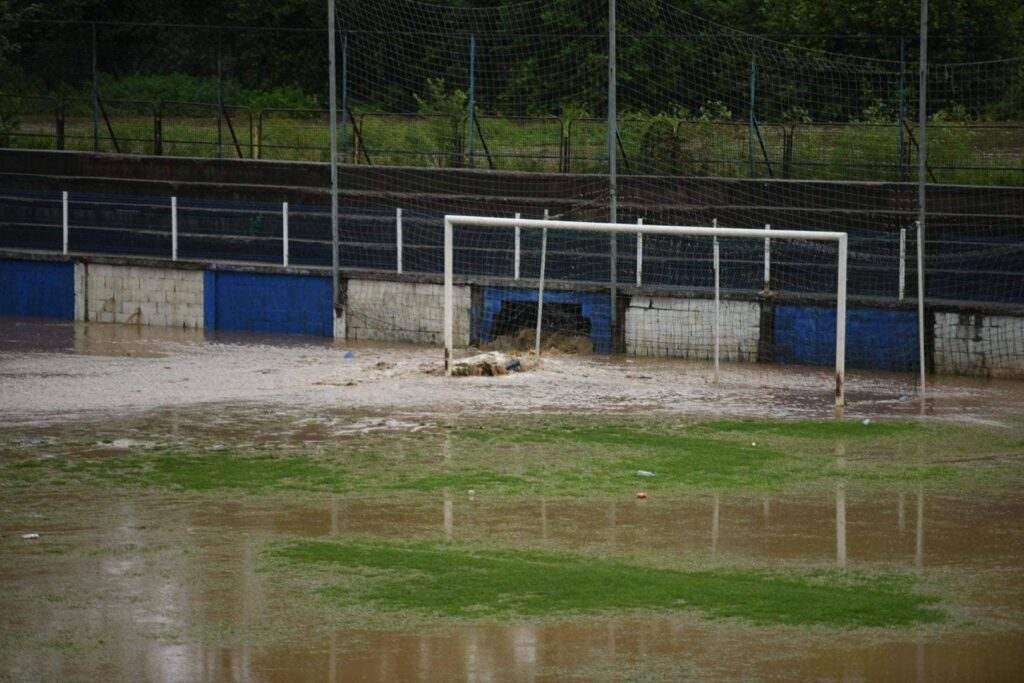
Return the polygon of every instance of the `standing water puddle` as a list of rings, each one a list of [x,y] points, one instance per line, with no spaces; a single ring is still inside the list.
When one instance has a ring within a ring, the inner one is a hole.
[[[1009,678],[1024,665],[1024,505],[1014,501],[938,496],[912,489],[885,495],[859,496],[840,487],[811,496],[756,497],[724,493],[649,500],[490,499],[459,494],[406,498],[324,498],[313,505],[263,498],[224,503],[202,496],[118,494],[114,500],[67,500],[74,512],[46,513],[48,501],[37,498],[2,525],[5,593],[0,599],[6,636],[0,671],[15,677],[175,680],[527,680],[651,678],[848,678],[990,680]],[[296,612],[261,559],[267,547],[288,539],[331,536],[484,543],[638,558],[691,568],[736,567],[905,572],[956,585],[968,626],[852,631],[751,625],[741,621],[707,621],[692,613],[618,617],[593,616],[511,623],[435,622],[426,626],[379,630],[331,626],[331,611]],[[43,537],[32,545],[17,536],[29,518]]]

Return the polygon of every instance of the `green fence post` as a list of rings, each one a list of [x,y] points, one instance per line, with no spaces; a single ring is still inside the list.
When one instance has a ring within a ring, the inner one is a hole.
[[[904,166],[905,148],[904,131],[906,123],[907,108],[906,91],[906,68],[905,39],[901,36],[899,45],[900,55],[899,103],[898,124],[898,138],[897,181],[905,181],[905,170]]]
[[[473,158],[474,127],[475,125],[475,57],[476,47],[475,34],[471,34],[469,45],[469,77],[468,90],[466,143],[467,157],[467,164],[471,169],[474,165]]]
[[[97,63],[97,32],[96,23],[92,21],[91,28],[92,32],[91,37],[92,52],[91,55],[92,77],[92,115],[94,152],[99,152],[99,93]]]
[[[750,178],[755,176],[754,159],[754,130],[756,123],[755,115],[756,103],[757,67],[756,62],[752,59],[750,65],[749,90],[749,109],[748,132],[748,170]]]

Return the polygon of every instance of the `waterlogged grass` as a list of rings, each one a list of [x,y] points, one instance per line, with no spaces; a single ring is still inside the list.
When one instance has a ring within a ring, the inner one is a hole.
[[[830,573],[807,576],[786,576],[747,571],[676,571],[583,556],[532,551],[486,550],[421,543],[361,541],[340,542],[310,541],[292,543],[274,550],[272,555],[292,566],[326,570],[327,585],[319,592],[328,603],[429,617],[481,618],[532,617],[638,610],[670,611],[695,610],[712,618],[739,618],[760,624],[813,625],[845,628],[902,626],[943,621],[944,615],[933,598],[916,593],[912,581],[904,577],[853,577]]]
[[[285,490],[311,490],[340,491],[343,485],[341,472],[301,457],[275,457],[267,455],[213,454],[200,456],[176,453],[153,455],[134,455],[98,460],[60,461],[23,461],[7,467],[15,480],[31,483],[49,478],[49,483],[58,485],[75,479],[89,481],[101,480],[125,486],[151,486],[199,492],[226,490],[248,493],[261,493]]]
[[[714,434],[750,434],[763,436],[772,435],[794,438],[817,440],[883,440],[893,437],[927,433],[929,428],[923,423],[911,422],[881,422],[850,420],[782,420],[778,421],[758,420],[724,420],[705,423],[696,426],[693,431],[704,431]]]
[[[490,495],[545,495],[577,497],[631,493],[640,485],[646,490],[667,493],[736,490],[771,492],[817,488],[840,479],[852,485],[887,486],[911,483],[960,490],[983,487],[1024,485],[1019,464],[1024,448],[1019,431],[924,422],[807,420],[777,421],[740,420],[669,424],[647,420],[620,421],[570,417],[464,424],[430,433],[366,435],[344,439],[311,452],[291,452],[287,455],[259,450],[188,452],[139,450],[102,458],[72,457],[35,460],[0,458],[0,472],[9,485],[98,479],[121,485],[155,486],[197,491],[236,490],[254,493],[281,491],[322,491],[334,493],[476,491]],[[638,477],[640,470],[654,473],[653,477]]]
[[[784,452],[756,446],[745,440],[733,439],[714,439],[687,431],[662,431],[627,425],[554,425],[514,433],[508,430],[469,431],[460,436],[466,441],[477,445],[464,448],[470,455],[475,450],[510,442],[516,445],[515,452],[527,461],[536,460],[539,453],[553,457],[541,458],[546,467],[538,465],[528,472],[536,486],[553,489],[558,492],[571,492],[578,489],[593,491],[611,491],[635,483],[639,470],[652,471],[656,476],[648,482],[655,487],[699,488],[719,488],[737,485],[764,487],[783,484],[788,466]]]

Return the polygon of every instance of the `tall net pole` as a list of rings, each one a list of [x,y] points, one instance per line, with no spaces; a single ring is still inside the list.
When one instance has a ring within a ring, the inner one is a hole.
[[[919,104],[919,139],[918,198],[918,250],[917,255],[918,277],[918,330],[919,336],[920,394],[923,399],[926,392],[925,322],[925,296],[924,251],[926,224],[926,184],[927,162],[927,90],[928,68],[927,60],[928,54],[927,42],[928,34],[928,0],[921,0],[920,26],[920,45]]]
[[[339,301],[338,220],[337,120],[337,112],[335,36],[335,0],[328,0],[328,34],[329,78],[329,119],[331,194],[332,292],[333,315],[336,316]]]
[[[616,0],[609,0],[608,37],[608,110],[607,137],[609,168],[609,195],[610,223],[617,223],[617,151],[616,146],[617,138],[616,39]],[[617,263],[617,236],[612,232],[610,238],[610,319],[613,331],[613,336],[617,317],[616,313]]]

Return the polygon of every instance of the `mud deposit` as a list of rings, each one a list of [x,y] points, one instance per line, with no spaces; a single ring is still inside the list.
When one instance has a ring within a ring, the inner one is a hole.
[[[912,425],[871,436],[816,428],[776,433],[745,421],[699,431],[708,420],[758,417],[834,419],[828,373],[813,369],[727,367],[716,387],[705,364],[552,356],[535,372],[492,378],[440,378],[438,350],[172,333],[149,329],[0,320],[0,680],[227,681],[453,680],[1018,680],[1024,665],[1024,501],[1018,485],[1024,473],[1024,391],[1019,383],[943,379],[923,406],[914,396],[912,377],[851,374],[846,419],[867,431],[900,417]],[[718,615],[684,604],[625,610],[610,606],[511,617],[481,604],[481,618],[388,610],[386,592],[367,599],[361,581],[394,579],[387,571],[306,566],[280,560],[280,549],[325,542],[482,554],[534,553],[662,571],[792,579],[812,587],[884,585],[899,595],[921,596],[940,618],[886,626],[844,626]],[[576,477],[575,462],[615,467],[629,457],[666,459],[696,434],[734,446],[734,457],[771,449],[782,473],[804,476],[798,483],[742,467],[711,483],[662,469],[652,478],[583,470],[599,486],[592,491]],[[506,480],[528,474],[534,484],[561,477],[564,486],[551,496]],[[213,465],[206,479],[169,467],[182,458]],[[649,441],[615,442],[602,428],[634,428]],[[575,448],[565,449],[554,426],[561,420],[581,436]],[[260,466],[240,472],[223,466],[226,461]]]

